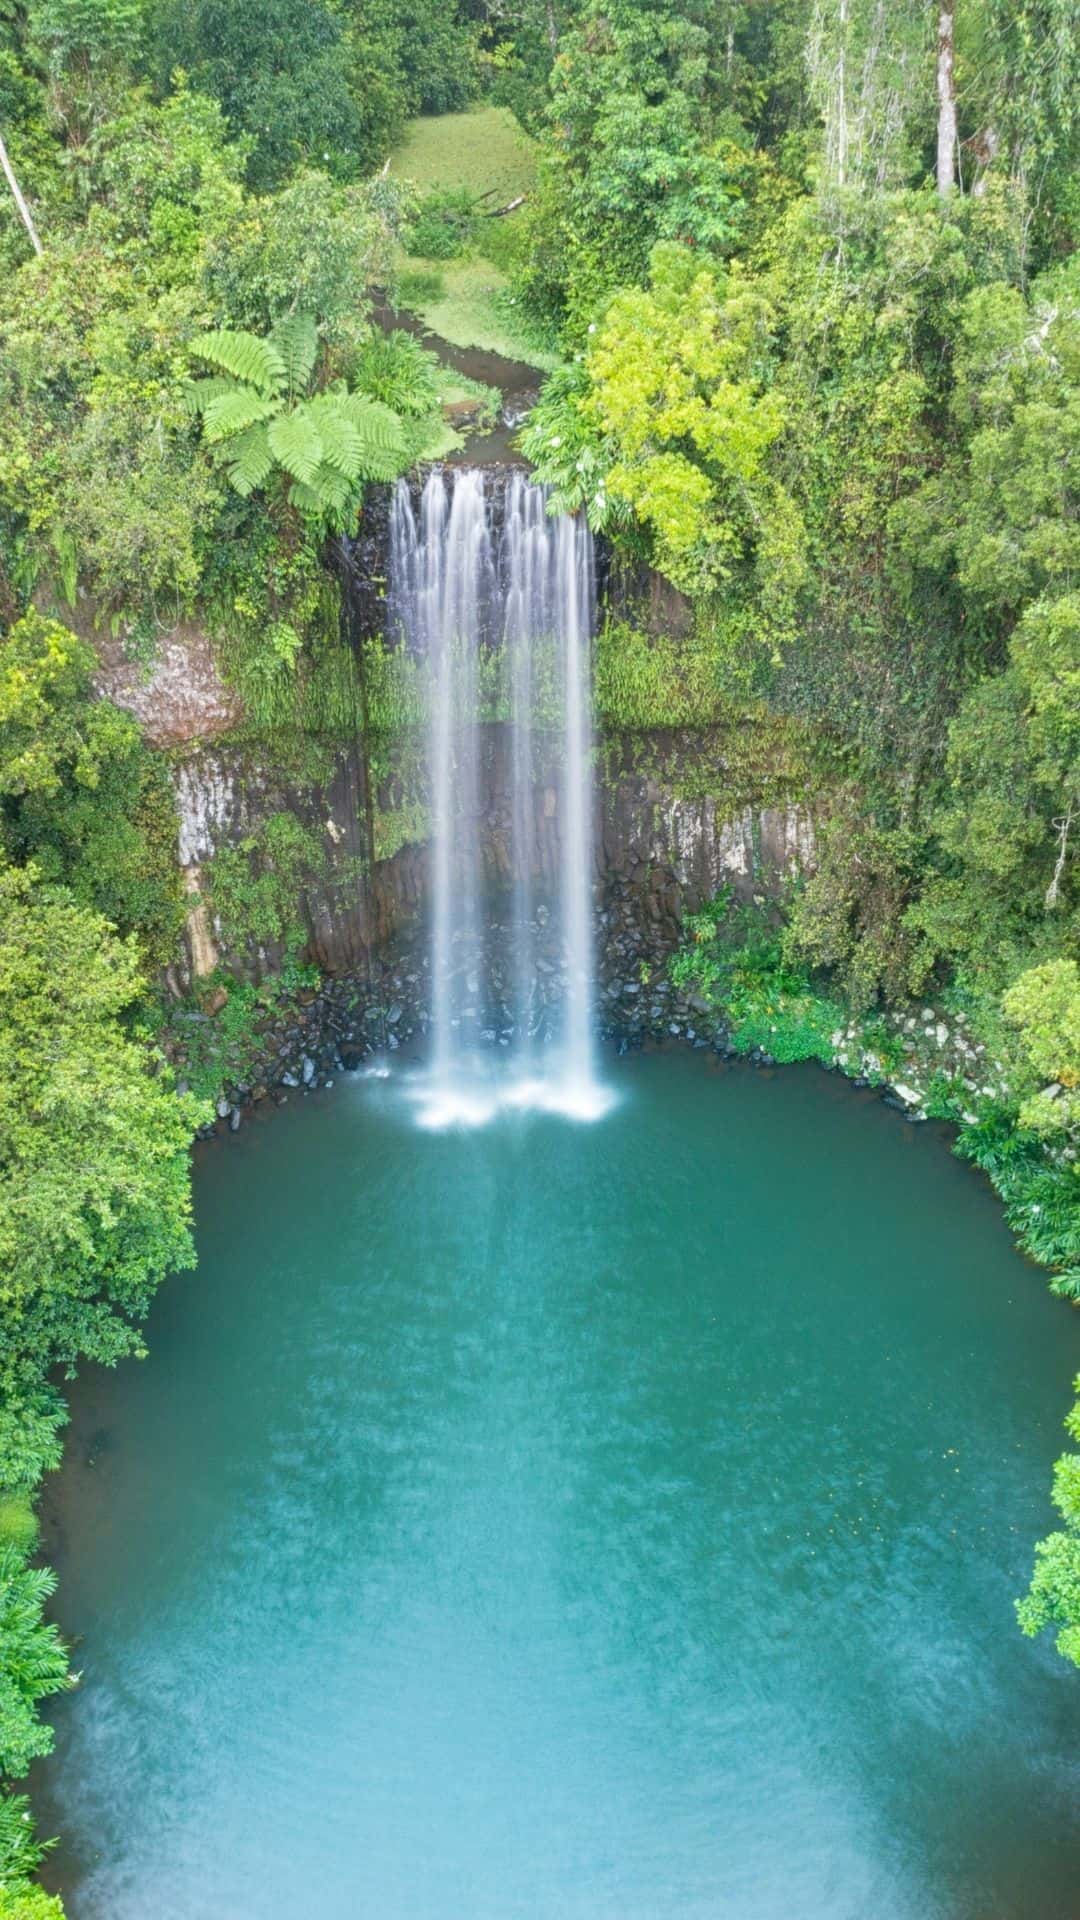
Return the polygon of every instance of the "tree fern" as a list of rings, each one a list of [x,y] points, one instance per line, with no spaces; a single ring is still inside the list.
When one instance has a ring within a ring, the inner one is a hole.
[[[268,480],[274,469],[275,463],[266,426],[259,424],[238,435],[227,444],[225,454],[230,482],[238,493],[246,497]]]
[[[266,396],[278,396],[287,383],[287,370],[281,355],[272,341],[246,332],[222,330],[204,335],[191,348],[194,355],[253,387]]]
[[[229,391],[216,395],[202,409],[207,441],[212,444],[238,434],[274,415],[275,402],[260,395],[251,388],[233,386]]]
[[[270,343],[279,354],[284,366],[288,391],[292,396],[306,393],[314,369],[318,350],[318,336],[314,318],[308,313],[301,312],[290,316],[277,324],[270,337]]]
[[[306,405],[300,405],[288,412],[279,414],[270,422],[268,429],[269,445],[276,461],[295,479],[306,484],[311,483],[323,457],[323,442],[310,408]]]
[[[245,333],[222,331],[205,336],[193,350],[196,356],[224,372],[189,383],[187,405],[203,419],[206,443],[238,493],[245,497],[268,483],[277,469],[289,478],[289,501],[298,511],[340,532],[354,522],[363,481],[392,479],[410,462],[409,444],[397,413],[380,401],[351,392],[342,380],[309,398],[303,397],[314,372],[319,345],[312,317],[299,313],[281,324],[267,341]]]

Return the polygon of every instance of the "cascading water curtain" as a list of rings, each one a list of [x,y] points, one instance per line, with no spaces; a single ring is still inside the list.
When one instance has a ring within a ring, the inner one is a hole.
[[[547,515],[545,493],[519,472],[506,477],[498,500],[486,490],[483,470],[464,468],[447,475],[435,470],[424,484],[417,518],[407,483],[396,486],[391,519],[391,607],[407,644],[426,664],[429,706],[429,780],[432,816],[432,1065],[424,1116],[431,1124],[482,1120],[500,1106],[535,1104],[591,1118],[607,1104],[595,1076],[592,995],[591,881],[592,877],[591,644],[594,598],[592,539],[582,518]],[[510,1025],[502,1034],[511,1067],[494,1080],[476,1046],[484,1027],[488,929],[482,890],[482,834],[491,799],[482,792],[481,683],[494,684],[499,666],[510,718],[511,849],[512,865]],[[558,758],[560,857],[554,908],[562,939],[565,992],[561,1032],[542,1048],[536,1012],[538,919],[534,888],[537,739],[540,735]]]

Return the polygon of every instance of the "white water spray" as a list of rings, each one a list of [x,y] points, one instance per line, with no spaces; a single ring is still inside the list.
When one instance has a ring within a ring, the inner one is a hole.
[[[428,746],[432,828],[432,1063],[421,1115],[427,1125],[478,1124],[505,1106],[536,1106],[582,1118],[597,1118],[609,1103],[596,1078],[593,1039],[591,680],[590,646],[594,597],[592,540],[583,518],[547,516],[544,491],[518,472],[507,477],[499,497],[486,489],[482,470],[464,468],[448,476],[435,471],[423,486],[418,523],[406,482],[396,486],[391,519],[391,603],[407,644],[426,662],[430,711]],[[477,1043],[495,1032],[484,1006],[494,933],[503,929],[485,892],[484,837],[492,811],[481,746],[485,719],[499,702],[509,717],[511,898],[508,959],[513,1007],[497,1074]],[[540,901],[536,873],[538,792],[549,787],[543,765],[555,763],[560,855],[551,904]],[[553,913],[566,989],[557,1032],[544,1036],[538,984],[539,941]]]

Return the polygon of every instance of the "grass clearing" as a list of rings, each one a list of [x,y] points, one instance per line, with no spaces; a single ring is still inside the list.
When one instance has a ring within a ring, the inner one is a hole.
[[[420,261],[402,255],[401,264],[405,279],[399,295],[401,305],[418,315],[433,333],[456,347],[487,350],[547,372],[559,364],[558,356],[534,345],[514,324],[513,310],[509,305],[509,283],[506,275],[486,260],[475,256],[443,262]],[[433,297],[410,298],[409,275],[418,268],[438,272],[439,290]]]
[[[535,144],[504,107],[484,106],[460,113],[422,116],[408,123],[405,139],[392,156],[391,171],[399,178],[410,180],[423,192],[462,187],[476,194],[491,194],[495,207],[530,191],[536,176]]]
[[[558,356],[530,340],[516,323],[509,279],[504,263],[513,252],[511,229],[519,216],[477,223],[491,229],[491,251],[497,259],[487,258],[483,240],[458,259],[435,260],[399,253],[395,297],[400,307],[418,315],[428,329],[455,347],[492,352],[547,372],[559,364]],[[506,108],[488,105],[462,113],[420,117],[409,123],[405,139],[391,159],[394,175],[411,181],[422,194],[465,187],[475,195],[491,195],[484,204],[494,209],[530,192],[536,177],[536,147]]]

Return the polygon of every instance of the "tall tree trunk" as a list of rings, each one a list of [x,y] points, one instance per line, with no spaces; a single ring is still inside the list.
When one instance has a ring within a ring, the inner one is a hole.
[[[977,171],[971,191],[974,197],[981,197],[985,195],[991,168],[999,150],[1000,144],[1000,136],[996,128],[991,125],[986,127],[971,143],[975,158]]]
[[[0,165],[7,181],[35,252],[40,256],[43,250],[28,207],[20,188],[9,158],[5,144],[0,135]]]
[[[836,161],[837,185],[842,191],[846,185],[848,133],[846,83],[846,41],[848,22],[848,0],[840,0],[839,13],[839,43],[837,67],[837,138]]]
[[[940,0],[938,20],[937,62],[938,124],[937,143],[937,188],[940,195],[948,196],[954,188],[957,141],[957,127],[954,58],[954,0]]]

